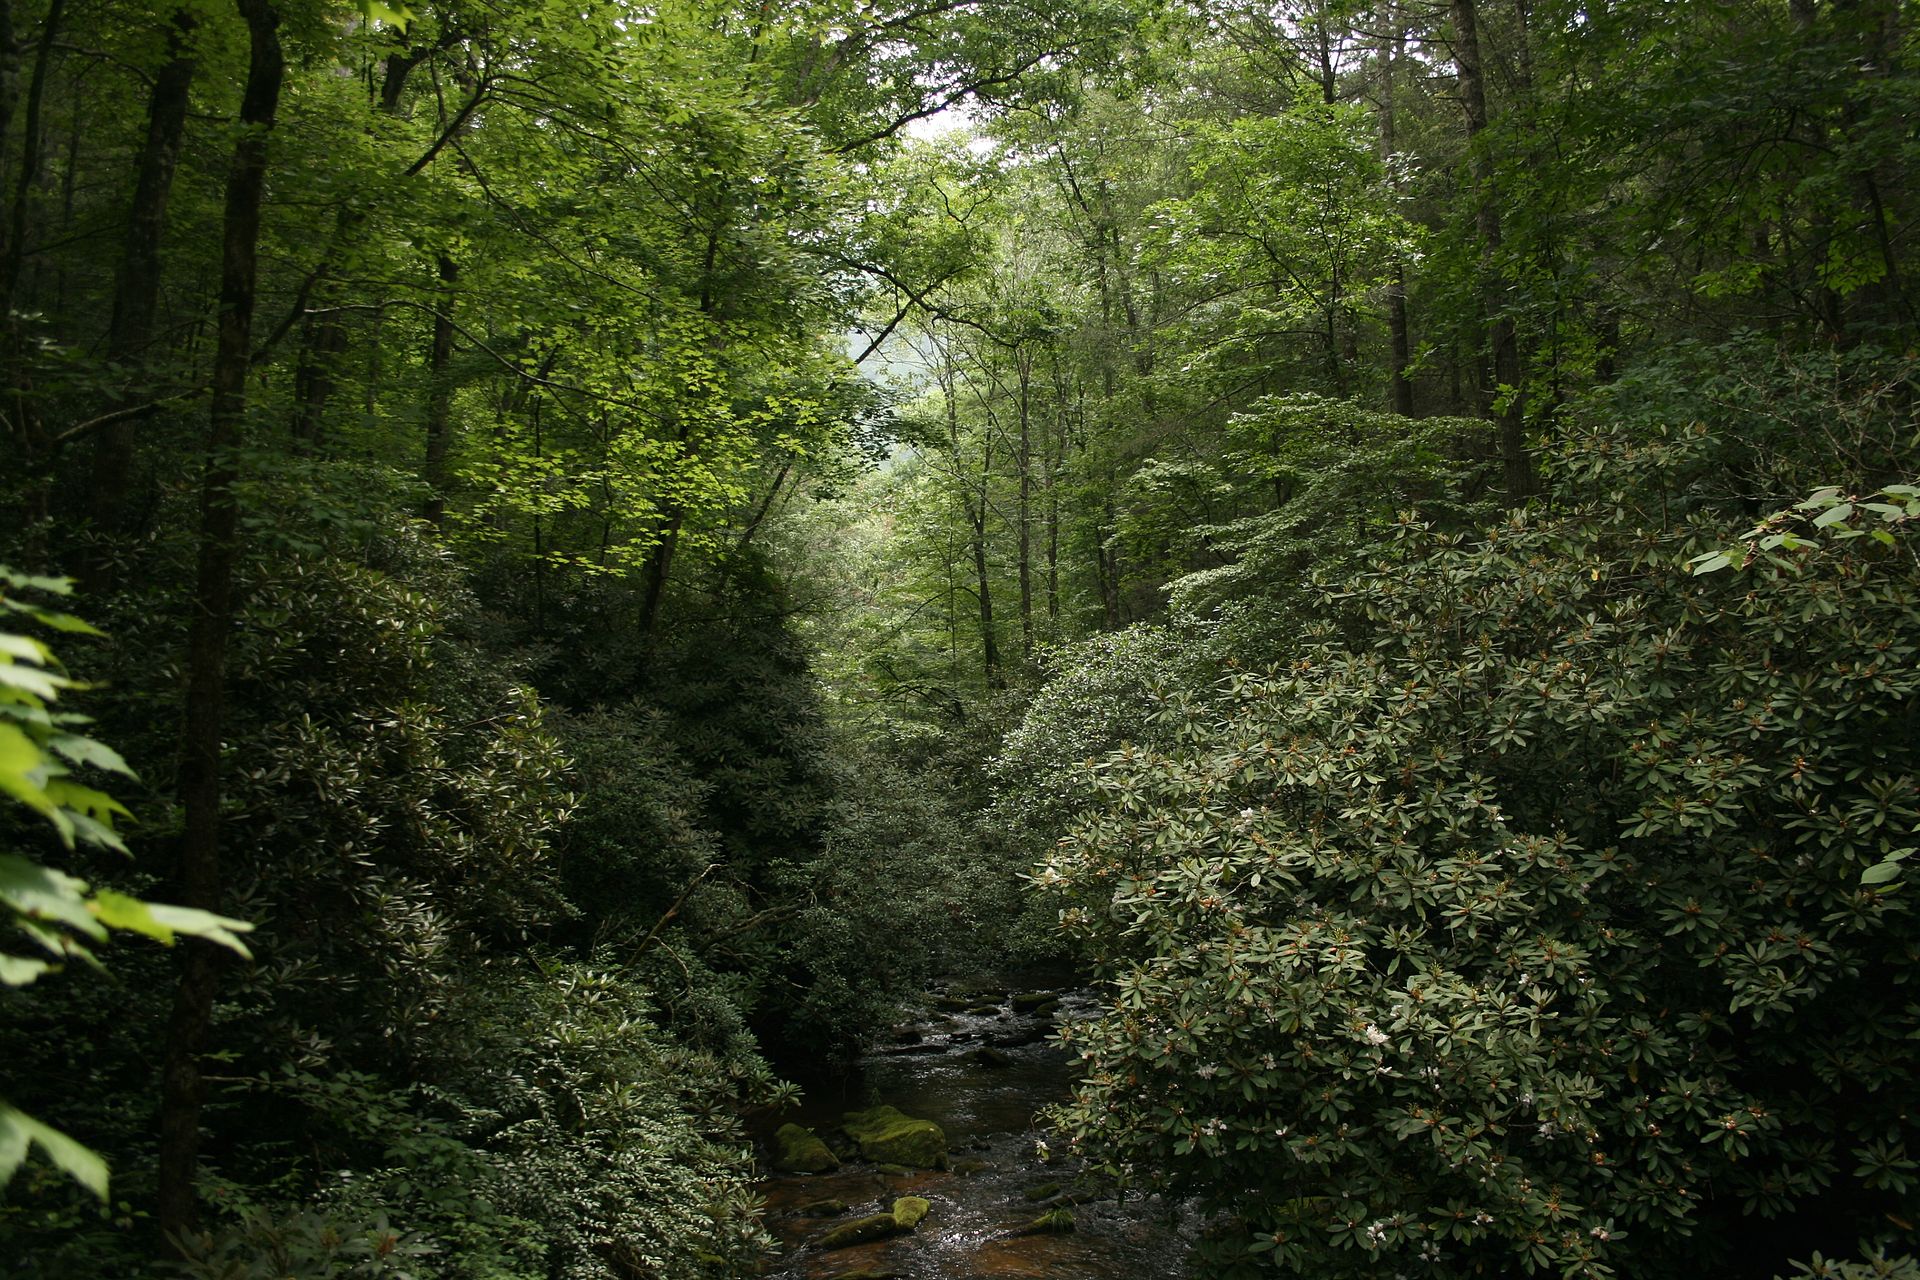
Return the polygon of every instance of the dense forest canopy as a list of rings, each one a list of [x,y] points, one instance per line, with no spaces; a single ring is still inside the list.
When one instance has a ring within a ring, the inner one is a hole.
[[[1149,1193],[1194,1216],[1193,1274],[1920,1277],[1919,937],[1907,863],[1920,834],[1920,7],[1902,0],[1274,0],[665,0],[661,3],[0,0],[0,1257],[9,1275],[673,1279],[761,1274],[772,1252],[754,1147],[820,1062],[848,1062],[943,975],[1047,963],[1076,973],[1096,1011],[1059,1029],[1077,1081],[1049,1123],[1106,1194]]]

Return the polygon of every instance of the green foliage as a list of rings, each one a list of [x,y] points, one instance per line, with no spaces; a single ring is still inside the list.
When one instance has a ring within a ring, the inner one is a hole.
[[[757,1057],[723,1058],[679,1044],[658,1028],[658,1013],[641,988],[616,971],[548,962],[533,972],[502,972],[469,993],[465,1043],[473,1057],[452,1079],[499,1170],[489,1193],[500,1209],[533,1223],[545,1251],[545,1274],[568,1280],[620,1280],[629,1276],[712,1277],[750,1275],[768,1244],[750,1188],[751,1162],[733,1108],[769,1097],[776,1084]]]
[[[1486,471],[1486,425],[1476,420],[1438,417],[1415,420],[1308,393],[1261,399],[1227,423],[1228,461],[1236,473],[1272,487],[1273,506],[1256,514],[1194,531],[1227,563],[1181,576],[1168,585],[1173,613],[1222,624],[1212,646],[1224,656],[1249,660],[1284,648],[1311,616],[1302,609],[1316,582],[1337,583],[1362,568],[1395,526],[1410,515],[1443,529],[1469,529],[1493,514]]]
[[[49,644],[31,635],[0,630],[0,790],[47,822],[70,851],[78,843],[126,853],[113,821],[129,811],[111,796],[76,781],[73,768],[92,768],[131,777],[132,771],[114,750],[78,732],[89,718],[54,708],[61,694],[86,687],[68,676]],[[6,921],[35,947],[34,956],[0,952],[0,985],[11,988],[29,985],[71,958],[99,967],[90,946],[105,941],[112,930],[131,931],[170,945],[177,936],[201,937],[245,956],[249,954],[239,935],[253,926],[210,912],[149,902],[110,890],[91,891],[88,882],[15,853],[0,854],[0,902]],[[104,1202],[108,1192],[108,1166],[99,1156],[67,1135],[0,1100],[0,1187],[8,1183],[34,1148]],[[78,618],[40,603],[38,598],[69,595],[72,585],[65,579],[25,576],[0,567],[0,608],[27,623],[62,634],[100,634]]]
[[[280,1219],[261,1209],[243,1211],[235,1228],[219,1233],[204,1233],[187,1240],[180,1274],[199,1280],[317,1280],[322,1277],[389,1277],[393,1280],[421,1280],[436,1273],[427,1269],[436,1251],[430,1244],[395,1230],[381,1219],[362,1226],[346,1226],[311,1211]]]
[[[1724,524],[1652,528],[1618,505],[1498,526],[1478,541],[1404,525],[1387,562],[1318,601],[1326,623],[1276,671],[1230,675],[1215,698],[1192,700],[1167,748],[1110,755],[1090,779],[1097,800],[1038,876],[1070,901],[1066,922],[1101,958],[1108,1011],[1076,1032],[1085,1078],[1061,1125],[1122,1177],[1198,1194],[1235,1224],[1208,1247],[1221,1272],[1681,1274],[1709,1265],[1779,1268],[1811,1233],[1913,1247],[1897,1206],[1911,1200],[1914,1130],[1903,1103],[1919,1013],[1902,979],[1917,957],[1906,894],[1861,885],[1861,871],[1913,842],[1920,578],[1910,548],[1866,539],[1826,542],[1787,562],[1764,556],[1738,579],[1692,574],[1688,556],[1729,535]]]

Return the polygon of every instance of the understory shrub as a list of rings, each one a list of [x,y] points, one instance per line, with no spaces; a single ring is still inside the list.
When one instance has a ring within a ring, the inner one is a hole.
[[[1220,1214],[1204,1253],[1219,1274],[1582,1276],[1772,1275],[1813,1254],[1913,1250],[1920,1144],[1910,1095],[1920,1049],[1914,888],[1861,877],[1915,841],[1920,808],[1920,579],[1911,496],[1871,513],[1847,504],[1862,537],[1805,536],[1756,546],[1746,567],[1696,576],[1688,561],[1739,542],[1737,523],[1651,525],[1617,503],[1513,521],[1472,539],[1403,524],[1379,568],[1319,597],[1313,631],[1284,664],[1168,707],[1172,731],[1105,757],[1087,781],[1096,798],[1036,876],[1069,902],[1063,921],[1102,961],[1103,1016],[1072,1031],[1083,1078],[1058,1120],[1074,1143],[1122,1178],[1193,1194]]]

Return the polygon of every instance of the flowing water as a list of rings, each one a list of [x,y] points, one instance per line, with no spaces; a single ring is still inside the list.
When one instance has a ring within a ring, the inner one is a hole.
[[[1053,1010],[1016,1009],[1005,987],[934,993],[951,1011],[932,1011],[833,1079],[806,1082],[806,1105],[783,1116],[827,1136],[846,1111],[883,1103],[939,1124],[948,1135],[950,1170],[886,1173],[856,1160],[827,1175],[775,1175],[762,1185],[770,1224],[786,1251],[775,1275],[784,1280],[893,1276],[903,1280],[987,1280],[1012,1277],[1048,1277],[1063,1280],[1173,1280],[1184,1275],[1190,1237],[1158,1197],[1129,1196],[1125,1200],[1076,1182],[1077,1163],[1045,1148],[1036,1113],[1066,1097],[1070,1086],[1069,1055],[1048,1037],[1056,1022],[1090,1014],[1094,1005],[1085,993],[1065,993]],[[895,1197],[924,1196],[932,1210],[913,1233],[849,1248],[821,1251],[813,1243],[835,1224],[890,1209]],[[1022,1234],[1040,1215],[1055,1209],[1072,1213],[1073,1231]],[[845,1202],[844,1213],[820,1213],[819,1201]]]

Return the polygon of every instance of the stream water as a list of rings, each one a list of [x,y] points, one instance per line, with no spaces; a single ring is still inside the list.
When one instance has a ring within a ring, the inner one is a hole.
[[[825,1135],[851,1110],[884,1103],[942,1126],[948,1138],[950,1170],[889,1173],[855,1160],[826,1175],[778,1174],[762,1183],[770,1226],[786,1250],[774,1274],[782,1280],[896,1277],[900,1280],[985,1280],[1013,1277],[1052,1277],[1061,1280],[1173,1280],[1184,1275],[1191,1228],[1156,1197],[1114,1198],[1110,1190],[1089,1191],[1074,1161],[1044,1148],[1036,1113],[1066,1098],[1070,1085],[1069,1055],[1048,1037],[1057,1022],[1092,1012],[1092,1000],[1083,993],[1063,993],[1052,1008],[1017,1008],[1009,987],[956,987],[932,993],[937,1006],[859,1060],[853,1069],[805,1084],[806,1104],[783,1116]],[[841,1222],[890,1209],[896,1196],[923,1196],[933,1207],[913,1233],[843,1249],[818,1249],[819,1235]],[[1072,1214],[1072,1231],[1023,1233],[1041,1215],[1056,1209]],[[822,1213],[821,1201],[844,1202],[844,1213]]]

